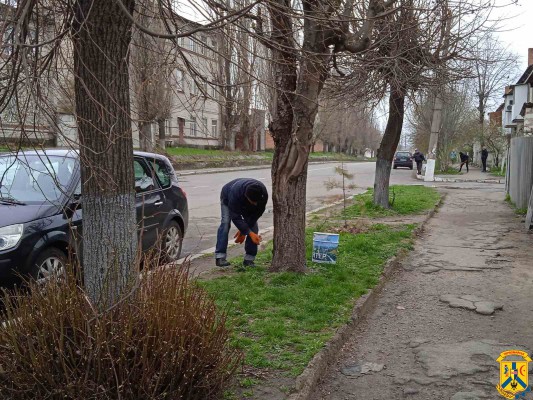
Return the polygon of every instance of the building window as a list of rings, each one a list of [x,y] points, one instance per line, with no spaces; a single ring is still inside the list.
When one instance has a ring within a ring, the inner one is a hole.
[[[217,98],[217,88],[214,86],[210,86],[210,90],[211,94],[210,92],[212,98],[215,99]]]
[[[204,136],[208,136],[208,122],[207,118],[202,118],[202,125],[201,129],[202,133]]]
[[[197,47],[197,43],[193,37],[191,36],[189,39],[190,47],[189,47],[191,51],[196,52],[198,51]]]
[[[7,26],[4,32],[1,44],[2,47],[0,53],[2,52],[7,55],[11,54],[13,50],[14,36],[13,38],[14,32],[14,30],[12,26]]]
[[[205,36],[201,36],[200,39],[200,51],[202,55],[206,55],[207,53],[207,37]]]
[[[0,113],[0,122],[14,123],[19,122],[18,113],[18,108],[16,98],[15,96],[11,96],[8,100],[6,105],[2,113]]]
[[[182,70],[178,69],[176,71],[176,77],[177,87],[179,91],[183,91],[184,85],[184,74]]]
[[[197,125],[196,118],[192,116],[190,116],[189,127],[190,132],[190,136],[197,136]]]
[[[216,120],[212,120],[211,123],[211,136],[214,137],[218,137],[218,121]]]

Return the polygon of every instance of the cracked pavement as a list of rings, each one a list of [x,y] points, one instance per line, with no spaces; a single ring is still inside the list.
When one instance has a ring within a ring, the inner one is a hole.
[[[467,184],[440,188],[447,196],[440,210],[427,225],[424,234],[417,241],[414,251],[402,262],[402,266],[387,284],[367,318],[356,327],[335,361],[324,374],[319,387],[315,392],[314,400],[391,399],[442,399],[465,400],[501,398],[495,388],[499,378],[499,365],[496,359],[503,350],[517,349],[527,351],[530,355],[533,348],[533,330],[530,325],[533,314],[533,269],[532,252],[533,236],[524,232],[521,221],[504,201],[503,185]],[[365,373],[357,373],[365,367]]]

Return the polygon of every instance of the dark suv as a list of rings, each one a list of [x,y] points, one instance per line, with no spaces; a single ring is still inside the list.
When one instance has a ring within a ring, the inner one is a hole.
[[[393,164],[393,168],[396,169],[399,167],[404,167],[408,168],[412,170],[413,168],[412,154],[410,152],[402,151],[397,151],[394,157]]]
[[[76,232],[81,232],[83,200],[81,196],[81,189],[78,152],[70,150],[45,150],[41,151],[26,151],[15,154],[0,154],[0,285],[13,281],[17,274],[43,279],[61,269],[66,261],[68,252],[77,249]],[[178,181],[172,166],[166,157],[157,154],[134,152],[135,187],[137,202],[137,217],[143,252],[150,249],[161,239],[161,245],[166,257],[170,262],[179,259],[184,235],[188,222],[188,207],[186,195],[178,185]]]

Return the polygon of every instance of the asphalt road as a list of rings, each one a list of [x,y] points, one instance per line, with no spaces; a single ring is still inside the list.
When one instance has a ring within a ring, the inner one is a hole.
[[[224,184],[234,179],[242,177],[248,177],[260,180],[265,184],[270,194],[272,187],[270,172],[270,168],[255,170],[244,170],[220,173],[188,175],[179,177],[180,184],[187,194],[190,215],[188,232],[184,241],[182,256],[198,253],[214,246],[216,242],[216,232],[218,227],[220,215],[220,192]],[[341,189],[335,189],[328,191],[325,186],[325,182],[330,179],[340,179],[333,169],[341,163],[335,162],[326,164],[313,164],[309,166],[307,192],[307,212],[340,199]],[[373,186],[375,163],[369,162],[359,163],[346,163],[345,168],[355,175],[353,181],[358,187],[349,193],[360,193]],[[412,171],[405,169],[392,170],[392,184],[414,183]],[[270,199],[266,211],[259,223],[260,230],[273,225],[272,204]]]

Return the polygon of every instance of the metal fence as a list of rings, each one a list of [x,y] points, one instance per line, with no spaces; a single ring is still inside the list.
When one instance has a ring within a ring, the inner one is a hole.
[[[510,198],[517,208],[522,209],[528,208],[532,191],[533,181],[533,137],[519,137],[511,139],[510,147],[510,157],[509,180],[509,192]]]

